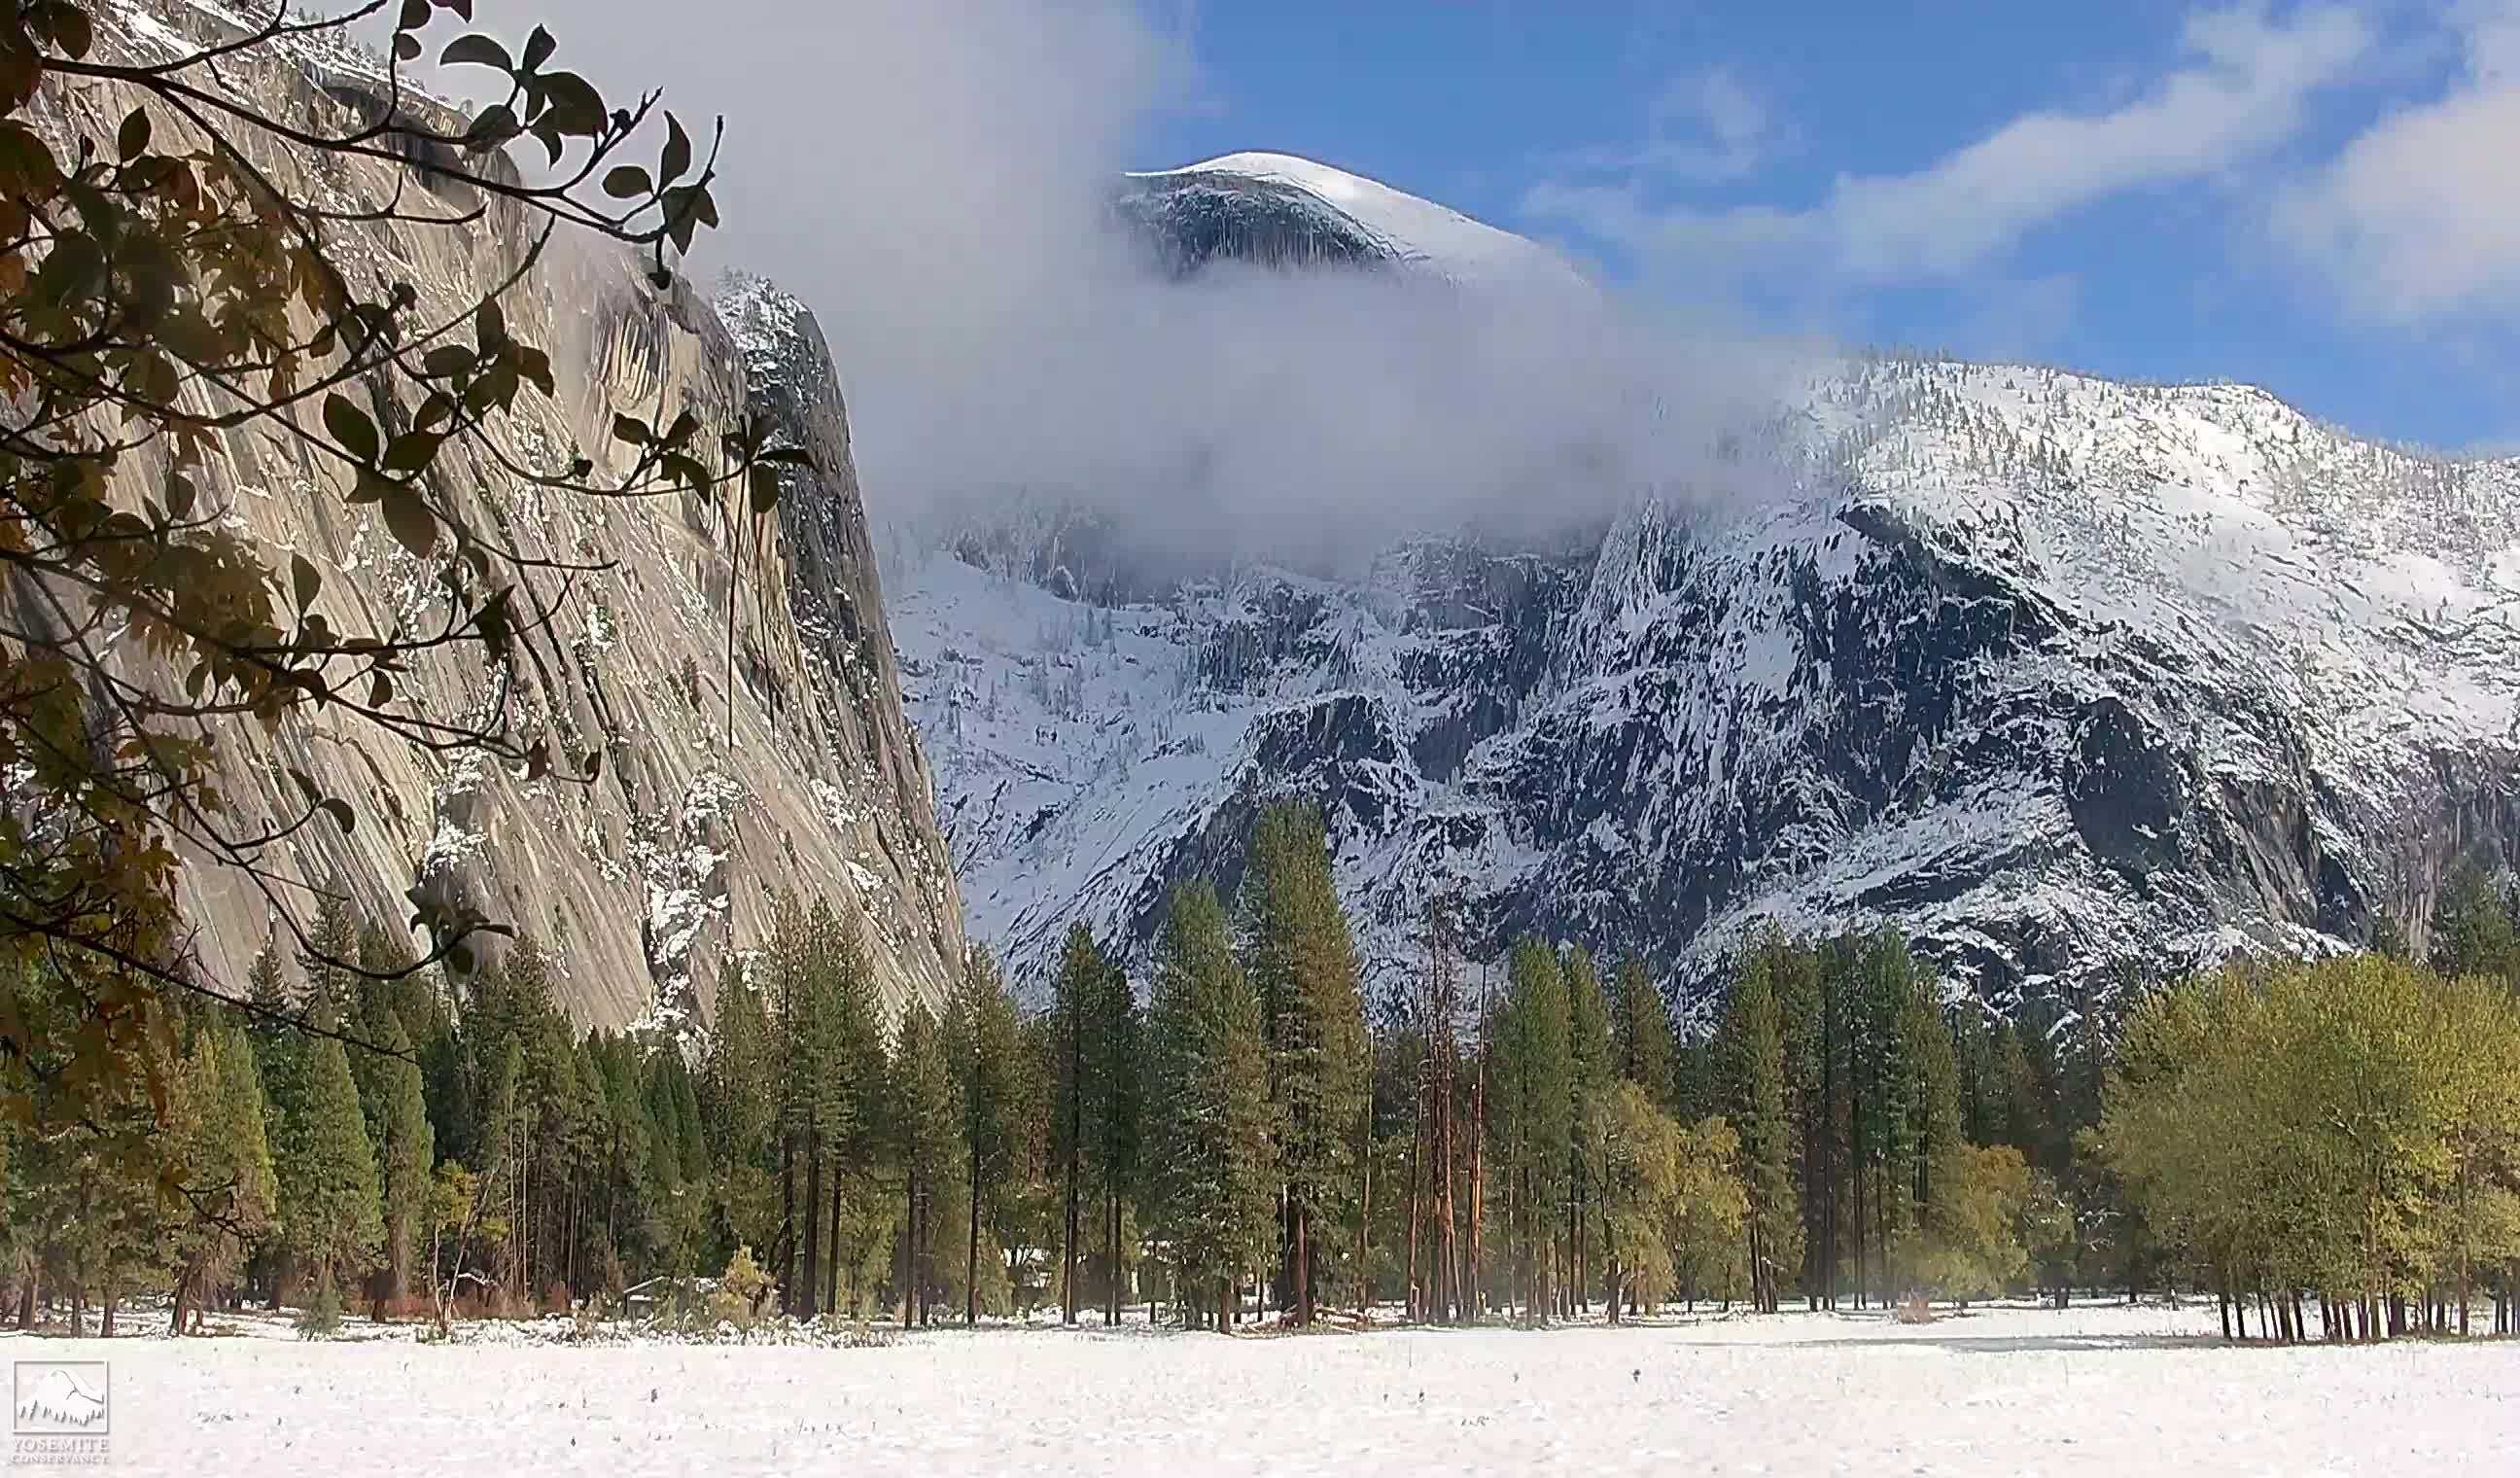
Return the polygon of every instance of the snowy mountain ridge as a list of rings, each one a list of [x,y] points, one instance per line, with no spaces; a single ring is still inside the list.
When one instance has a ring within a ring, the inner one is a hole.
[[[2246,385],[2132,385],[2044,368],[1874,357],[1815,364],[1765,423],[1728,437],[1691,485],[1633,497],[1605,527],[1536,551],[1429,528],[1338,580],[1234,558],[1152,560],[1132,549],[1128,519],[1084,501],[1020,500],[890,558],[905,699],[929,754],[972,928],[1033,988],[1072,919],[1144,950],[1173,883],[1199,874],[1232,888],[1258,806],[1287,792],[1322,800],[1371,971],[1385,981],[1411,969],[1428,904],[1456,900],[1476,954],[1525,930],[1646,955],[1680,995],[1713,980],[1739,942],[1771,921],[1799,934],[1894,923],[1960,986],[1994,1001],[2210,963],[2236,949],[2316,952],[2359,944],[2384,915],[2422,944],[2434,890],[2461,855],[2520,853],[2520,463],[2439,460],[2355,438]],[[1129,181],[1121,201],[1178,276],[1217,261],[1418,273],[1486,285],[1509,236],[1352,176],[1282,157],[1233,156]]]
[[[1378,974],[1408,969],[1426,901],[1453,893],[1488,943],[1524,928],[1650,952],[1681,984],[1704,981],[1746,932],[1771,919],[1797,931],[1898,921],[1957,979],[1998,997],[2134,963],[2165,969],[2243,947],[2320,950],[2359,940],[2383,912],[2420,937],[2446,835],[2510,845],[2520,766],[2520,470],[2511,463],[2436,462],[2347,437],[2242,386],[2138,387],[2040,369],[1887,360],[1835,367],[1788,421],[1810,474],[1781,502],[1730,508],[1641,502],[1588,557],[1523,557],[1430,540],[1388,551],[1363,582],[1330,582],[1260,566],[1101,607],[1053,593],[1075,582],[1039,535],[1012,560],[931,554],[908,577],[895,623],[910,711],[925,736],[974,930],[1035,974],[1070,918],[1143,942],[1171,881],[1202,871],[1232,882],[1241,831],[1265,795],[1309,791],[1328,804],[1342,880]]]

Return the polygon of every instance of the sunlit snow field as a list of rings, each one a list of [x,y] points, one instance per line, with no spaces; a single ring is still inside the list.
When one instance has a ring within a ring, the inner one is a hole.
[[[403,1338],[310,1344],[272,1338],[5,1341],[11,1358],[102,1358],[112,1362],[112,1471],[203,1474],[896,1473],[1560,1472],[2029,1475],[2520,1473],[2520,1344],[2401,1342],[2378,1348],[2227,1348],[2213,1338],[2214,1309],[2092,1304],[2061,1312],[2003,1307],[1909,1326],[1857,1315],[1678,1320],[1653,1327],[1223,1337],[1145,1330],[941,1329],[878,1349],[498,1342],[426,1347]]]

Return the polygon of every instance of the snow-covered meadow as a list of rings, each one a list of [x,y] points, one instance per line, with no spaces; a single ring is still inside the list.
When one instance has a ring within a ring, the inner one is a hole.
[[[2213,1338],[2214,1309],[2092,1304],[2062,1312],[2002,1307],[1905,1326],[1871,1315],[1709,1318],[1620,1329],[1401,1331],[1265,1337],[1032,1328],[938,1329],[880,1348],[536,1343],[511,1336],[443,1346],[396,1338],[313,1344],[267,1338],[6,1341],[12,1358],[106,1359],[112,1363],[112,1472],[206,1474],[919,1473],[1585,1473],[2103,1475],[2520,1472],[2520,1344],[2400,1342],[2376,1348],[2232,1348]]]

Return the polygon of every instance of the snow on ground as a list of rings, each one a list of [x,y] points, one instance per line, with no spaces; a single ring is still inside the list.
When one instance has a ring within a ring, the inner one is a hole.
[[[1589,1473],[2080,1475],[2512,1472],[2520,1450],[2520,1344],[2401,1342],[2374,1348],[2234,1348],[2213,1339],[2213,1306],[1988,1310],[1909,1327],[1869,1315],[1678,1320],[1651,1328],[1384,1332],[1275,1338],[1003,1328],[923,1333],[888,1348],[851,1350],[639,1344],[608,1346],[11,1339],[11,1356],[111,1360],[112,1472],[200,1474],[627,1473]]]

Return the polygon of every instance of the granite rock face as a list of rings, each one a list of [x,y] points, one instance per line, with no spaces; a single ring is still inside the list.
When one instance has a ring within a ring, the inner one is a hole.
[[[272,860],[288,875],[351,891],[370,919],[399,925],[413,885],[466,897],[553,952],[565,1005],[582,1023],[617,1026],[704,1008],[722,963],[762,942],[778,891],[828,897],[859,917],[884,1000],[938,1002],[964,955],[961,909],[919,739],[905,719],[835,374],[803,306],[762,283],[738,282],[716,306],[682,284],[658,293],[625,255],[582,246],[556,253],[503,301],[512,333],[552,352],[559,394],[520,396],[498,450],[517,465],[558,472],[580,448],[603,467],[627,465],[608,428],[618,413],[663,425],[688,410],[709,445],[748,408],[814,452],[816,470],[790,473],[777,519],[757,528],[737,505],[683,494],[612,501],[538,493],[472,452],[442,454],[434,491],[525,556],[603,564],[570,584],[562,619],[522,635],[513,661],[490,667],[476,649],[424,659],[404,689],[428,714],[502,714],[524,735],[549,735],[556,754],[603,753],[597,782],[526,781],[473,756],[447,763],[328,715],[218,733],[226,788],[246,814],[285,804],[292,767],[360,808],[355,831],[311,827]],[[278,441],[236,436],[202,481],[235,525],[268,547],[304,555],[324,576],[319,605],[338,629],[377,629],[431,611],[431,575],[321,468]],[[412,282],[426,308],[462,306],[515,269],[527,238],[520,221],[496,209],[467,229],[344,225],[338,251],[350,268]],[[374,60],[353,51],[293,48],[223,63],[222,82],[281,115],[336,126],[384,99]],[[273,933],[272,902],[244,878],[192,864],[183,886],[204,971],[233,982]],[[219,8],[175,0],[103,8],[97,44],[146,61],[231,24]],[[261,161],[288,182],[355,208],[390,199],[398,169],[360,158],[326,165],[320,182],[281,156]],[[49,100],[61,118],[109,137],[125,102],[94,87]],[[561,581],[534,570],[523,581],[537,601],[557,603]]]

